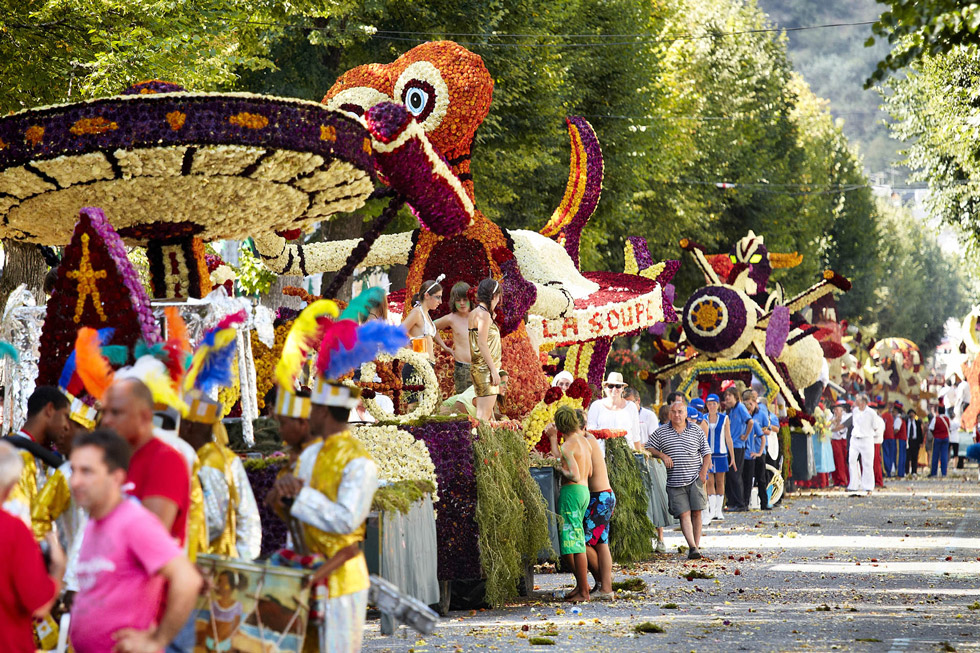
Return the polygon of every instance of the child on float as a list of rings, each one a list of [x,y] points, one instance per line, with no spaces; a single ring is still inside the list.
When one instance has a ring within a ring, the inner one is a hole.
[[[502,356],[501,338],[499,328],[494,319],[494,312],[502,297],[502,285],[494,279],[488,278],[481,281],[477,289],[477,304],[471,311],[468,318],[468,337],[471,359],[470,374],[476,397],[476,418],[482,420],[491,420],[500,390],[501,381],[499,373]]]
[[[468,294],[471,287],[467,282],[458,282],[451,288],[449,302],[450,312],[435,321],[435,326],[438,331],[450,329],[453,335],[453,344],[452,351],[454,359],[454,393],[459,394],[467,390],[472,384],[470,372],[471,362],[471,357],[468,336],[469,325],[468,320],[471,308],[470,301]]]
[[[548,429],[552,453],[561,460],[562,484],[559,497],[558,511],[562,518],[562,528],[560,536],[560,552],[564,566],[573,571],[576,581],[575,588],[563,598],[568,602],[590,601],[590,592],[588,582],[588,558],[586,552],[585,518],[590,499],[589,478],[592,473],[592,450],[582,431],[578,415],[569,406],[562,406],[555,413],[555,426]],[[559,448],[558,441],[559,431],[565,440]]]

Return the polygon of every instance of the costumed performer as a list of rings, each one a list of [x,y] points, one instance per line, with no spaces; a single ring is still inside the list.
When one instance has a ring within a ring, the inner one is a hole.
[[[358,326],[355,320],[341,319],[335,322],[323,316],[312,333],[323,332],[316,360],[308,424],[310,437],[291,470],[277,479],[268,500],[282,512],[302,525],[301,534],[307,551],[319,554],[330,560],[341,554],[346,558],[326,579],[327,594],[319,636],[320,652],[341,653],[360,650],[370,583],[365,557],[358,547],[365,537],[365,522],[378,484],[377,467],[367,450],[349,431],[347,422],[350,411],[359,401],[360,391],[337,380],[365,363],[374,360],[380,352],[394,353],[409,342],[405,329],[374,320]],[[293,368],[288,362],[276,368],[280,382],[295,379],[297,357],[292,356]],[[297,337],[309,343],[310,332]],[[293,329],[305,322],[297,317]]]
[[[441,348],[452,355],[454,351],[444,343],[435,324],[430,316],[430,312],[437,309],[443,302],[443,288],[439,283],[445,275],[441,275],[435,281],[429,280],[423,282],[418,292],[412,299],[412,308],[406,313],[402,325],[411,338],[412,347],[414,351],[423,353],[434,369],[435,363],[434,342],[438,343]],[[417,392],[406,393],[406,401],[410,410],[418,403],[421,393]],[[413,365],[404,365],[401,375],[406,382],[415,376]]]
[[[179,437],[194,449],[198,465],[197,475],[203,492],[203,504],[207,536],[198,546],[201,552],[253,561],[261,552],[261,524],[255,499],[243,465],[238,456],[228,448],[228,436],[221,419],[222,404],[207,395],[219,388],[229,386],[233,381],[233,363],[236,352],[237,330],[229,324],[221,324],[207,332],[194,353],[183,385],[188,409],[179,426]]]
[[[709,471],[707,487],[709,507],[708,511],[712,519],[724,520],[723,507],[725,487],[725,479],[727,471],[738,472],[734,462],[729,460],[729,456],[734,450],[730,429],[730,422],[726,414],[719,412],[720,400],[717,394],[709,394],[706,399],[708,431],[708,443],[712,456],[712,465]]]
[[[482,420],[492,419],[501,381],[499,373],[502,356],[502,349],[500,331],[494,319],[494,312],[502,298],[502,285],[491,277],[481,281],[477,289],[477,305],[470,313],[468,320],[468,339],[471,357],[471,378],[476,397],[476,418]]]
[[[901,478],[906,476],[908,447],[908,421],[905,419],[904,406],[901,401],[895,401],[893,405],[894,419],[894,428],[897,448],[896,453],[896,475]]]
[[[41,386],[36,388],[28,400],[26,421],[16,434],[7,435],[2,439],[18,449],[23,461],[23,467],[20,479],[8,495],[3,504],[3,509],[21,519],[30,529],[32,509],[39,493],[55,470],[63,464],[65,459],[51,448],[68,430],[69,401],[57,387]]]
[[[831,424],[831,444],[835,467],[833,475],[833,486],[838,487],[847,487],[849,483],[847,462],[848,444],[848,432],[850,428],[850,415],[847,402],[840,399],[834,406]]]
[[[77,568],[79,554],[88,517],[84,509],[78,505],[70,491],[71,465],[69,459],[75,437],[93,431],[100,418],[99,412],[77,397],[72,397],[70,407],[69,428],[56,444],[59,452],[65,457],[65,461],[54,473],[38,494],[37,500],[32,508],[32,523],[36,538],[40,538],[50,531],[54,522],[58,524],[58,537],[68,557],[64,576],[65,604],[69,610],[73,596],[79,590]]]

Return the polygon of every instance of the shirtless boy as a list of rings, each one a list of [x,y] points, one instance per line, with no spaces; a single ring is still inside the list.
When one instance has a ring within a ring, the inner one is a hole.
[[[615,598],[612,588],[612,561],[608,543],[611,518],[616,504],[616,498],[609,481],[603,452],[596,437],[586,431],[585,436],[590,447],[591,471],[588,482],[590,497],[584,524],[586,540],[588,567],[597,583],[591,590],[595,593],[592,600],[609,600]],[[578,410],[579,417],[584,425],[585,417],[584,411]]]
[[[471,306],[468,297],[470,285],[465,282],[458,282],[451,288],[449,304],[451,312],[436,320],[435,325],[437,330],[449,329],[453,332],[454,380],[454,392],[459,395],[472,385],[470,374],[471,357],[468,332],[468,318]]]
[[[563,598],[567,601],[574,602],[589,601],[588,572],[585,539],[584,520],[589,501],[589,477],[592,472],[592,458],[589,444],[583,435],[579,417],[571,407],[563,406],[555,412],[555,427],[549,431],[553,452],[562,462],[563,482],[559,498],[559,513],[562,518],[562,529],[560,539],[560,551],[564,565],[573,570],[576,581],[575,589]],[[558,440],[559,430],[564,437],[564,442],[559,451]]]

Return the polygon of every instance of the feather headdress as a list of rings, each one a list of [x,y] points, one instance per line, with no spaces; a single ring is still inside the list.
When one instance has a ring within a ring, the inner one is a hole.
[[[389,324],[381,320],[372,320],[360,326],[353,326],[350,320],[342,320],[329,325],[324,335],[316,362],[317,372],[326,379],[337,379],[357,368],[364,363],[372,361],[381,353],[395,354],[399,349],[408,345],[409,337],[404,327]]]
[[[74,353],[76,371],[87,393],[97,400],[102,400],[106,391],[114,379],[114,373],[109,362],[102,354],[100,332],[88,327],[82,327],[78,332],[76,339]],[[106,339],[111,338],[111,332]],[[63,386],[67,389],[67,385]]]
[[[232,366],[235,359],[237,335],[236,325],[245,321],[247,317],[245,310],[225,317],[212,329],[206,332],[192,357],[190,366],[184,378],[183,386],[185,393],[195,388],[206,394],[215,388],[232,385]]]
[[[317,300],[306,307],[295,319],[284,344],[281,357],[276,367],[275,374],[278,384],[285,388],[292,388],[296,377],[310,351],[320,340],[327,321],[338,316],[339,310],[335,302],[328,300]]]
[[[363,291],[350,301],[347,307],[340,315],[340,320],[352,320],[359,323],[368,317],[371,311],[379,305],[385,300],[385,291],[379,287],[372,287]]]
[[[76,373],[77,369],[76,354],[74,349],[67,358],[57,385],[64,391],[77,396],[84,390],[83,384],[81,379]],[[114,335],[115,329],[109,327],[98,330],[98,340],[101,347],[101,354],[105,356],[106,343],[108,343]],[[125,357],[129,357],[125,347],[120,347],[123,351],[124,359],[117,364],[123,364],[126,362]],[[116,362],[110,359],[109,363]]]
[[[132,366],[121,368],[115,375],[115,380],[130,379],[135,379],[144,383],[151,391],[155,403],[169,406],[179,411],[182,416],[186,414],[187,406],[177,390],[164,363],[157,358],[150,355],[146,355],[137,359]]]
[[[165,310],[167,329],[167,339],[162,346],[165,355],[163,359],[170,373],[172,380],[179,385],[186,369],[190,363],[191,345],[186,324],[176,306],[168,306]]]

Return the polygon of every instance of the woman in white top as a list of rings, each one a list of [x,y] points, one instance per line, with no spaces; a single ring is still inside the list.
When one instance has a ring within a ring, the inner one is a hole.
[[[587,425],[587,429],[603,429],[626,430],[626,440],[630,448],[638,448],[635,443],[640,442],[639,449],[646,443],[640,441],[640,432],[639,415],[636,405],[623,397],[623,391],[626,386],[620,373],[611,371],[603,385],[604,398],[594,402],[589,406]],[[600,440],[600,445],[605,453],[604,441]]]
[[[442,340],[430,315],[430,311],[437,309],[443,302],[443,289],[439,283],[441,277],[435,281],[424,281],[412,301],[413,308],[407,313],[402,323],[412,341],[413,350],[423,354],[428,360],[431,366],[435,367],[435,357],[433,349],[433,341],[437,342],[442,349],[452,354],[452,350]],[[407,384],[418,383],[418,375],[411,364],[405,364],[402,370],[403,382]],[[404,394],[408,411],[413,410],[421,397],[421,392],[411,391]]]
[[[433,347],[433,340],[444,350],[451,354],[454,352],[442,340],[430,315],[431,311],[436,309],[443,303],[443,290],[438,280],[434,281],[429,280],[422,283],[419,292],[413,297],[412,308],[406,315],[403,325],[413,342],[413,349],[424,354],[432,363],[436,362]]]

